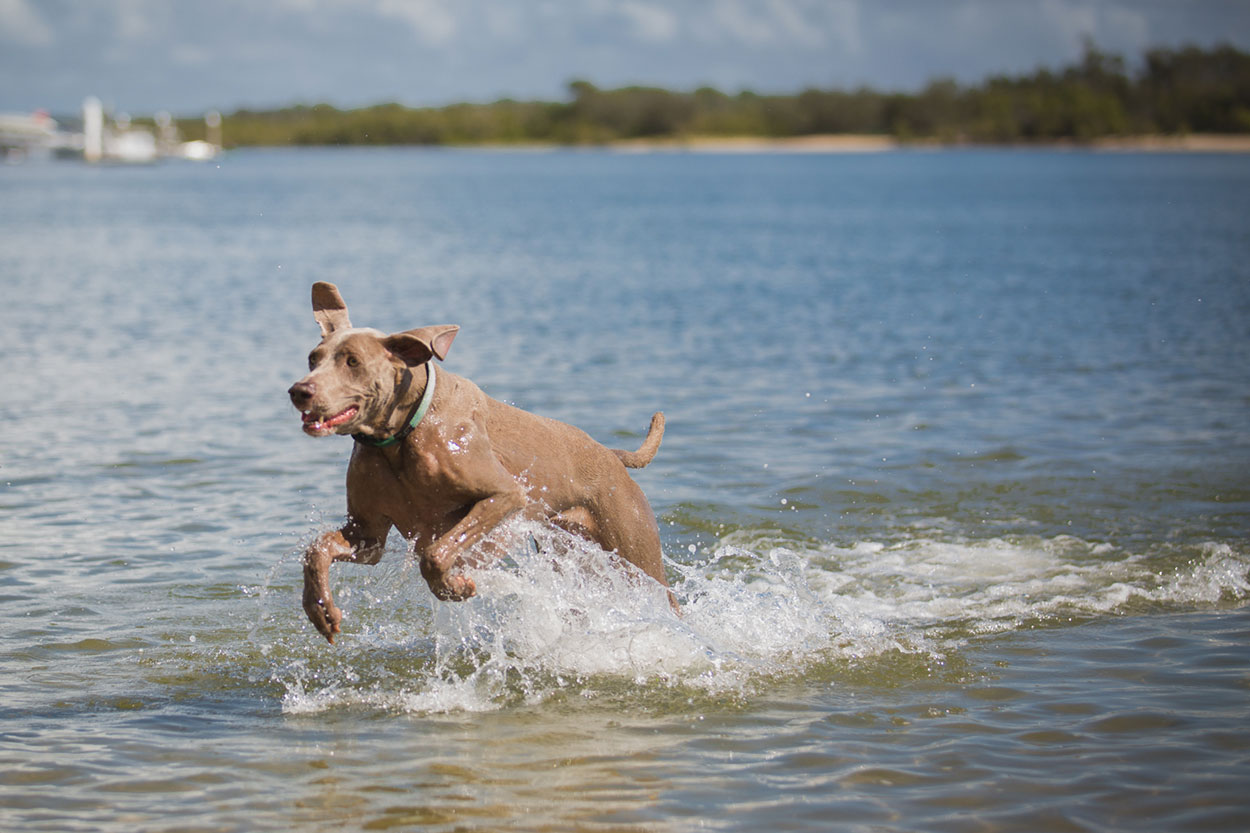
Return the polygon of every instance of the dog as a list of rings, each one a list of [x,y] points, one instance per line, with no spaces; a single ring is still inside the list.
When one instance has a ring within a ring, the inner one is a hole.
[[[463,569],[480,566],[497,554],[487,536],[505,520],[516,516],[544,520],[593,542],[667,588],[657,521],[644,494],[625,469],[645,467],[655,456],[664,434],[664,414],[654,413],[644,444],[635,452],[608,449],[571,425],[530,413],[491,398],[469,380],[435,367],[434,360],[444,360],[460,328],[454,325],[432,326],[390,334],[352,326],[341,294],[333,284],[318,281],[312,288],[313,313],[323,336],[309,357],[309,373],[289,388],[289,399],[302,414],[303,431],[310,436],[351,435],[355,442],[347,473],[347,520],[340,529],[317,536],[304,553],[303,609],[318,631],[332,644],[344,615],[333,603],[328,572],[333,561],[378,564],[392,526],[410,542],[430,591],[440,600],[459,601],[473,597],[477,586]]]

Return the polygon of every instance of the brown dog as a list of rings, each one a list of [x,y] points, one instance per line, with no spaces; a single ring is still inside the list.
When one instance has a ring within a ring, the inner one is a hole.
[[[431,359],[444,359],[459,327],[434,326],[388,335],[375,330],[353,328],[336,286],[318,282],[311,287],[314,316],[322,329],[322,340],[310,355],[310,372],[288,390],[293,404],[303,412],[304,432],[310,435],[352,434],[356,441],[347,473],[347,523],[339,530],[321,535],[309,546],[304,558],[304,609],[315,626],[332,644],[343,616],[332,600],[328,568],[336,560],[375,564],[381,559],[391,526],[412,542],[424,579],[439,600],[463,600],[475,594],[475,584],[461,569],[484,561],[481,543],[504,520],[516,514],[547,520],[613,551],[667,588],[657,524],[645,496],[625,468],[647,466],[660,446],[665,422],[656,412],[643,445],[636,453],[607,449],[573,426],[529,413],[490,398],[469,380],[435,368]]]

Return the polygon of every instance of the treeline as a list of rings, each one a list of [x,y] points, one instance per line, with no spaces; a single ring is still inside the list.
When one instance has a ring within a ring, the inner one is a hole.
[[[1025,76],[993,77],[973,87],[938,79],[918,93],[881,92],[866,88],[851,91],[810,89],[795,95],[726,94],[708,87],[685,93],[645,87],[603,90],[584,80],[571,83],[567,102],[522,102],[514,100],[413,109],[395,103],[342,111],[326,104],[262,112],[241,110],[225,117],[223,128],[229,146],[322,145],[458,145],[528,143],[591,144],[631,139],[740,136],[775,137],[851,133],[889,135],[899,139],[1006,143],[1093,139],[1125,135],[1204,133],[1250,133],[1250,55],[1233,47],[1156,49],[1146,53],[1135,71],[1129,72],[1122,57],[1105,53],[1089,44],[1081,61],[1059,71],[1041,70]],[[180,123],[185,136],[196,137],[196,121]]]

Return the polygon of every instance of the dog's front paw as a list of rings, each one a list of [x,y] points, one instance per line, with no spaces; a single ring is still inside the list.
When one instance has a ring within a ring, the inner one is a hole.
[[[328,593],[320,595],[315,592],[305,591],[303,606],[309,619],[320,633],[333,645],[334,635],[341,632],[340,624],[343,617],[342,611],[335,606]]]
[[[442,601],[463,601],[476,595],[476,586],[471,578],[461,575],[446,575],[439,581],[430,583],[431,589],[435,596]]]

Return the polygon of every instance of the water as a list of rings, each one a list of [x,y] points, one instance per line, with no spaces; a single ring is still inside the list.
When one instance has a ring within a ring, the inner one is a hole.
[[[238,152],[215,164],[111,169],[52,163],[0,170],[0,421],[0,828],[73,831],[414,829],[629,830],[1244,830],[1250,823],[1250,605],[1250,157],[998,152],[895,153],[867,156],[644,155],[381,150]],[[481,596],[461,606],[433,601],[396,535],[380,566],[336,565],[333,582],[347,617],[338,646],[324,644],[299,607],[300,547],[341,520],[348,440],[308,440],[284,395],[316,340],[307,291],[315,279],[339,283],[356,323],[392,330],[445,321],[463,327],[446,364],[499,398],[579,425],[611,446],[635,447],[657,408],[670,425],[656,462],[636,474],[655,507],[683,617],[618,575],[594,549],[536,526],[528,530],[561,565],[523,548],[477,578]]]

